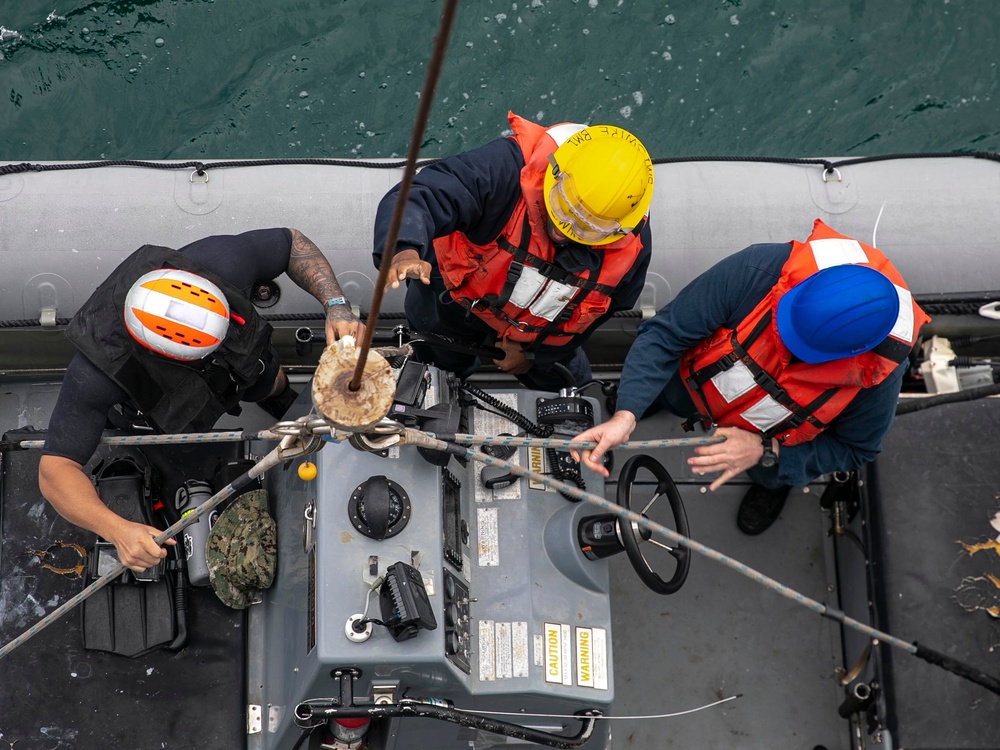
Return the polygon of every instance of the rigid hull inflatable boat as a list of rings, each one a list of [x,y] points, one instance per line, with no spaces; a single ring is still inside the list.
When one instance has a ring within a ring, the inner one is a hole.
[[[255,302],[276,327],[275,342],[301,396],[280,426],[253,405],[217,426],[235,436],[227,442],[103,446],[87,469],[109,492],[174,499],[202,481],[206,497],[284,443],[294,445],[261,479],[278,532],[276,581],[246,610],[227,609],[207,586],[172,587],[166,600],[137,581],[112,585],[118,604],[95,596],[0,659],[0,738],[16,747],[487,748],[531,745],[586,748],[665,747],[987,748],[1000,741],[999,698],[986,688],[838,622],[845,617],[937,651],[992,676],[1000,674],[995,514],[999,470],[989,438],[999,415],[990,392],[1000,263],[993,243],[1000,234],[1000,167],[990,158],[957,157],[799,163],[700,160],[657,164],[653,206],[653,258],[640,309],[614,319],[591,339],[588,351],[604,386],[550,393],[527,391],[489,367],[467,383],[403,357],[395,357],[394,424],[441,434],[567,436],[608,415],[607,399],[639,323],[712,263],[752,243],[805,239],[815,218],[883,250],[933,317],[901,401],[904,405],[875,465],[855,474],[829,477],[794,492],[780,521],[763,537],[742,537],[732,521],[746,482],[734,481],[713,493],[685,465],[689,446],[617,451],[610,481],[586,471],[578,478],[560,450],[535,447],[488,451],[506,461],[640,510],[668,483],[678,489],[649,508],[648,516],[827,606],[826,619],[712,559],[662,551],[634,526],[537,480],[471,459],[404,443],[386,428],[349,439],[315,428],[309,396],[323,329],[314,300],[289,282],[259,291]],[[90,293],[124,257],[145,243],[177,247],[204,236],[271,226],[300,228],[326,252],[351,303],[366,312],[376,279],[369,248],[375,206],[400,176],[399,165],[365,162],[8,166],[1,175],[0,420],[4,434],[0,632],[5,645],[76,595],[99,569],[94,536],[63,522],[37,491],[37,448],[72,350],[61,330]],[[375,344],[405,340],[399,292],[385,297]],[[632,439],[690,439],[666,414],[643,420]],[[683,582],[669,597],[655,590]]]

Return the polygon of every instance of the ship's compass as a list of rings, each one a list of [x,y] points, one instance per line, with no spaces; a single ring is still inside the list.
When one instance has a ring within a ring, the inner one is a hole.
[[[381,540],[394,536],[403,530],[409,521],[411,510],[411,502],[405,490],[397,483],[382,475],[374,475],[356,487],[351,496],[348,505],[348,511],[351,522],[358,531],[365,536],[377,540]]]

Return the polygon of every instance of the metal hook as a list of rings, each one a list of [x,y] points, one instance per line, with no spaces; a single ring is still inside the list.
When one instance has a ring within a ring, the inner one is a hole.
[[[842,182],[842,175],[836,167],[827,167],[824,171],[822,177],[824,184],[831,181],[828,177],[831,173],[835,175],[835,179],[831,180],[837,182]]]

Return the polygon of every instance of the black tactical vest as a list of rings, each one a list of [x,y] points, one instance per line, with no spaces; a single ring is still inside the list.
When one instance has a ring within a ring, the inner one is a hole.
[[[240,397],[259,377],[270,354],[271,326],[259,316],[251,302],[235,287],[173,250],[146,244],[123,261],[95,291],[70,322],[66,335],[79,351],[129,395],[133,403],[156,428],[165,433],[208,431],[225,412],[238,414]],[[189,362],[173,360],[146,349],[131,337],[124,323],[124,301],[134,282],[145,273],[164,267],[186,270],[209,279],[221,289],[229,304],[231,312],[245,321],[244,326],[231,321],[222,345],[206,358]]]

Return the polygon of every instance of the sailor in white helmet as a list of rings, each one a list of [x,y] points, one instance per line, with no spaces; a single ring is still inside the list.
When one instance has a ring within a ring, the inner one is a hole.
[[[39,466],[40,491],[66,520],[94,532],[115,545],[121,562],[137,572],[156,564],[167,552],[152,542],[160,530],[122,518],[104,505],[83,469],[96,450],[107,422],[123,428],[122,419],[138,419],[159,432],[200,432],[209,430],[224,413],[238,413],[240,402],[255,402],[279,420],[295,397],[271,341],[271,326],[257,313],[251,299],[252,289],[285,274],[326,308],[326,340],[363,335],[364,325],[353,315],[327,259],[313,242],[296,229],[273,228],[201,239],[177,250],[146,245],[125,259],[97,289],[72,319],[66,334],[78,350],[68,366],[54,411]]]

